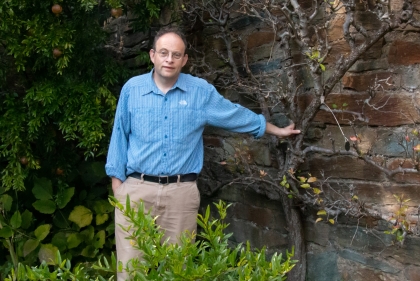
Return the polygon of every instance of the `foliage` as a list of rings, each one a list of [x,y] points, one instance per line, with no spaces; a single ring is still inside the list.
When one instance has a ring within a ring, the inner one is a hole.
[[[159,18],[162,8],[170,8],[174,4],[174,0],[126,0],[125,3],[126,5],[135,16],[135,19],[130,21],[131,25],[134,30],[141,31],[147,30],[151,25],[153,19]]]
[[[223,201],[215,204],[221,219],[210,218],[210,206],[208,206],[204,215],[199,215],[197,221],[202,230],[198,236],[201,241],[194,242],[195,234],[183,233],[180,244],[170,244],[166,241],[160,244],[164,235],[155,224],[156,218],[151,217],[150,212],[145,212],[142,201],[135,209],[131,205],[128,196],[126,204],[122,204],[114,198],[111,202],[115,207],[120,209],[132,224],[127,230],[133,234],[128,238],[134,240],[133,245],[144,253],[143,260],[132,260],[129,267],[119,263],[119,270],[126,269],[133,280],[285,280],[287,272],[291,270],[297,261],[291,260],[293,253],[287,253],[287,258],[282,261],[282,255],[274,254],[269,261],[266,257],[265,248],[253,252],[248,241],[245,245],[239,245],[234,248],[229,248],[228,239],[232,234],[225,234],[224,232],[228,225],[224,221],[228,207]]]
[[[120,64],[105,47],[108,35],[102,28],[102,24],[110,18],[111,9],[126,6],[129,1],[111,0],[102,1],[92,0],[59,0],[54,3],[48,0],[21,1],[17,0],[4,0],[0,6],[0,128],[3,132],[0,136],[0,168],[1,172],[0,201],[0,248],[0,274],[7,274],[13,267],[16,272],[18,262],[24,265],[34,264],[38,259],[54,263],[57,259],[56,253],[59,249],[64,258],[78,262],[82,259],[96,259],[100,250],[108,256],[114,243],[109,237],[113,236],[112,208],[106,199],[108,192],[103,160],[106,152],[118,95],[121,86],[133,73]],[[163,3],[170,2],[157,0],[147,7],[137,3],[136,9],[145,9],[143,21],[149,23],[158,16]]]
[[[104,12],[103,7],[90,5],[91,1],[74,1],[62,3],[62,12],[56,15],[51,12],[51,2],[46,0],[26,1],[7,0],[0,9],[0,37],[3,48],[0,53],[2,63],[0,67],[0,89],[2,106],[0,110],[0,128],[7,133],[0,136],[0,163],[2,170],[2,187],[7,189],[25,190],[24,179],[34,170],[44,168],[64,170],[65,174],[72,173],[72,163],[80,154],[86,157],[104,155],[112,120],[116,104],[115,88],[127,78],[129,73],[121,67],[100,47],[105,41],[106,35],[98,23],[106,19],[108,11]],[[55,54],[56,49],[60,51],[61,55]]]
[[[8,248],[3,250],[5,254],[0,258],[0,263],[4,264],[2,271],[6,275],[12,267],[16,272],[18,263],[28,266],[34,264],[38,261],[44,261],[50,265],[58,265],[57,250],[66,259],[72,259],[73,262],[90,261],[95,261],[100,254],[109,256],[114,246],[113,233],[114,233],[113,208],[105,198],[108,194],[108,189],[103,186],[105,175],[103,162],[85,162],[78,166],[79,172],[73,175],[73,179],[68,178],[66,183],[62,179],[50,180],[45,177],[41,178],[32,177],[33,186],[29,189],[18,192],[9,190],[0,194],[0,241]]]
[[[41,280],[86,280],[93,281],[95,280],[106,281],[105,277],[99,272],[89,268],[90,264],[79,264],[73,268],[70,260],[66,259],[62,260],[60,253],[57,250],[57,262],[52,269],[44,260],[39,267],[31,267],[19,264],[17,271],[13,270],[7,279],[6,277],[4,281],[17,281],[15,280],[23,281],[32,280],[30,281]],[[105,264],[109,267],[115,268],[116,262],[115,256],[113,254],[111,258],[113,265],[109,266],[107,259],[105,257],[104,260]],[[107,280],[112,280],[112,276]]]
[[[210,206],[208,206],[204,216],[199,215],[197,222],[203,229],[199,236],[202,240],[193,243],[194,234],[182,234],[182,245],[175,245],[165,242],[161,243],[163,234],[155,223],[156,218],[145,212],[142,201],[136,209],[132,208],[128,198],[125,207],[114,198],[109,201],[117,207],[122,209],[124,213],[132,223],[133,236],[129,237],[135,241],[135,246],[144,253],[144,261],[132,260],[130,269],[131,280],[286,280],[286,273],[293,268],[296,261],[290,259],[294,253],[287,253],[287,258],[282,261],[282,255],[275,254],[267,261],[264,248],[255,252],[251,250],[248,241],[246,246],[239,245],[232,249],[228,247],[228,238],[233,234],[224,234],[227,225],[224,220],[228,206],[223,202],[215,203],[221,219],[210,218]],[[73,268],[70,259],[62,259],[59,250],[56,254],[56,261],[52,267],[44,260],[40,266],[30,266],[19,264],[17,270],[12,270],[6,281],[47,280],[108,280],[112,280],[117,267],[115,256],[111,254],[110,261],[105,257],[99,259],[95,264],[79,263]],[[121,263],[118,267],[122,269]]]
[[[394,235],[396,240],[403,245],[404,240],[406,236],[410,231],[410,223],[407,217],[407,211],[409,207],[408,202],[412,199],[403,199],[404,195],[399,196],[394,194],[394,198],[398,201],[398,207],[396,211],[392,215],[389,219],[388,219],[391,225],[391,230],[383,232],[387,234]]]

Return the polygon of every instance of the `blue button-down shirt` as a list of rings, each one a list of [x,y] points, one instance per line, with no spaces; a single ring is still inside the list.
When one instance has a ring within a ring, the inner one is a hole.
[[[113,130],[108,153],[106,167],[107,175],[124,181],[128,175],[134,172],[144,173],[150,175],[174,175],[200,172],[203,164],[203,145],[202,134],[205,126],[209,125],[226,129],[230,131],[252,133],[257,139],[264,134],[266,127],[265,117],[256,114],[249,110],[222,97],[213,86],[202,79],[181,73],[176,83],[165,95],[158,89],[152,77],[152,72],[131,78],[122,89],[117,107]]]

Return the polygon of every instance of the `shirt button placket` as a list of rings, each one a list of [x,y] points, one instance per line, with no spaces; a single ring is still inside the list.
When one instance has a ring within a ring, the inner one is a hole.
[[[162,159],[162,166],[164,170],[161,174],[168,175],[168,164],[167,157],[169,146],[169,135],[168,137],[169,131],[169,120],[167,115],[163,115],[163,130],[162,135],[163,139],[162,140],[163,144]],[[166,96],[164,97],[163,108],[165,113],[169,112],[169,106],[168,97]]]

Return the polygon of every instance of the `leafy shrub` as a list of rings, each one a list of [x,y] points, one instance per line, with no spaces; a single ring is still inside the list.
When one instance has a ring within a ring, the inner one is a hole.
[[[187,233],[183,234],[180,245],[170,244],[166,241],[162,243],[163,234],[155,223],[156,218],[150,217],[150,211],[146,213],[141,202],[137,208],[131,208],[128,197],[125,206],[115,200],[111,201],[114,206],[122,210],[124,214],[132,224],[129,230],[134,232],[130,237],[134,242],[135,247],[144,252],[143,261],[132,260],[130,266],[119,264],[118,270],[125,268],[133,280],[285,280],[287,272],[291,270],[296,262],[291,259],[293,252],[286,255],[286,259],[282,261],[282,255],[274,254],[269,261],[266,257],[265,248],[253,252],[248,241],[245,245],[240,244],[233,248],[228,247],[228,238],[233,234],[225,234],[224,232],[228,225],[224,221],[228,207],[222,200],[215,204],[221,219],[210,218],[210,206],[208,206],[204,215],[198,215],[197,223],[203,229],[198,236],[199,241],[191,243],[195,234]]]
[[[225,234],[224,231],[228,225],[223,221],[226,216],[227,205],[221,201],[216,205],[221,219],[210,218],[210,206],[208,206],[204,215],[199,215],[197,221],[203,230],[199,235],[200,240],[195,243],[191,243],[194,234],[186,233],[182,235],[181,245],[170,244],[166,241],[161,243],[163,234],[155,223],[156,218],[151,217],[150,212],[144,212],[142,203],[136,208],[131,208],[129,198],[124,206],[113,198],[111,201],[113,205],[121,209],[132,223],[128,230],[133,231],[131,238],[134,242],[134,246],[144,253],[143,260],[132,260],[129,267],[121,264],[116,264],[115,256],[111,256],[111,263],[105,258],[99,261],[92,267],[85,264],[79,264],[72,269],[70,261],[66,260],[62,261],[59,253],[57,262],[52,270],[45,261],[38,267],[32,267],[19,265],[17,272],[13,271],[6,281],[47,280],[111,280],[116,268],[121,271],[124,267],[129,273],[132,281],[143,280],[235,280],[286,280],[286,274],[293,268],[296,261],[292,260],[293,252],[286,254],[286,259],[282,260],[282,255],[274,254],[269,261],[266,257],[265,248],[252,252],[248,241],[245,245],[238,245],[232,249],[228,245],[228,238],[233,234]]]

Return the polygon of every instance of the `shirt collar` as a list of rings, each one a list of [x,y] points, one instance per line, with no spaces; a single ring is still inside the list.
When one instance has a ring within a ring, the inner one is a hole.
[[[154,69],[152,69],[149,73],[145,74],[147,75],[146,83],[145,83],[144,87],[141,87],[141,95],[145,95],[151,93],[159,93],[159,90],[155,83],[153,79],[153,73]],[[171,89],[175,89],[177,88],[184,92],[186,92],[187,89],[186,84],[186,79],[185,74],[181,73],[180,74],[177,81]]]

